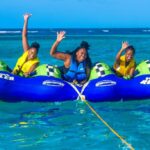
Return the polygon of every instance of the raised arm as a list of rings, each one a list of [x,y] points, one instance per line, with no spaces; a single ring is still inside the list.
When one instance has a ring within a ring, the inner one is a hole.
[[[65,53],[59,52],[58,53],[57,48],[59,44],[65,37],[65,31],[60,31],[62,32],[57,32],[57,38],[53,45],[52,46],[50,50],[50,54],[51,56],[56,58],[62,60],[66,61],[69,57],[70,59],[70,55]]]
[[[122,42],[122,46],[119,52],[117,53],[116,58],[116,63],[119,64],[120,62],[120,58],[123,51],[129,46],[128,42]]]
[[[24,52],[28,50],[29,48],[29,46],[27,36],[27,32],[28,20],[31,15],[32,14],[24,14],[24,24],[22,34],[22,43]]]

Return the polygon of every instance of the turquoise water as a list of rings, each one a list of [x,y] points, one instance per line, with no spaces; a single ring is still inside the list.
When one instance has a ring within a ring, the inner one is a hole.
[[[128,148],[96,118],[85,104],[79,101],[68,101],[61,103],[27,103],[29,102],[12,103],[0,102],[0,150],[5,150],[9,149],[16,150],[16,149],[27,150],[33,149],[34,150],[79,150],[83,149],[90,150],[127,150]],[[143,100],[139,101],[120,102],[102,103],[90,103],[102,117],[122,136],[137,150],[149,150],[150,144],[150,100]],[[121,41],[130,41],[128,42],[136,47],[136,53],[135,57],[138,64],[141,60],[149,59],[150,35],[128,35],[94,35],[66,36],[66,38],[60,45],[58,49],[62,51],[75,49],[79,45],[82,40],[88,41],[91,46],[89,52],[93,62],[104,62],[110,65],[113,65],[115,56],[121,45]],[[10,67],[14,66],[17,59],[22,53],[21,35],[0,35],[0,59],[6,62]],[[41,64],[46,63],[53,65],[62,65],[62,62],[51,58],[49,54],[49,50],[56,37],[47,35],[45,36],[29,36],[30,42],[37,40],[41,45],[39,53]]]
[[[62,103],[28,103],[24,102],[20,103],[0,103],[0,120],[1,124],[0,133],[0,149],[28,149],[42,149],[46,150],[50,149],[55,150],[73,150],[88,149],[96,150],[101,149],[107,150],[111,149],[116,150],[127,150],[128,148],[113,134],[94,116],[85,104],[78,101],[71,102],[70,101]],[[146,101],[119,102],[107,103],[93,103],[91,104],[103,118],[137,150],[149,150],[150,144],[150,138],[149,140],[150,132],[149,128],[150,126],[150,108],[149,110],[150,100]]]

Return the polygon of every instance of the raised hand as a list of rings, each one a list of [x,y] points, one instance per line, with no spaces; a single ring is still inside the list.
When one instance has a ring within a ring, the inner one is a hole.
[[[122,48],[123,50],[127,48],[129,45],[127,41],[123,41],[122,44],[121,50]]]
[[[27,13],[22,16],[24,16],[24,20],[28,20],[30,17],[31,16],[33,15],[29,13]]]
[[[65,37],[65,33],[67,32],[63,31],[59,31],[61,32],[57,32],[57,37],[56,41],[59,42],[61,42]]]

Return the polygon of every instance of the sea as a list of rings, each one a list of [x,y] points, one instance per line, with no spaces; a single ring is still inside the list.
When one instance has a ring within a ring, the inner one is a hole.
[[[0,150],[128,150],[129,148],[101,122],[85,104],[79,100],[74,101],[58,102],[51,103],[25,102],[9,103],[2,100],[0,102]],[[82,41],[87,41],[91,47],[88,51],[93,64],[97,62],[102,62],[112,66],[114,63],[115,57],[120,48],[123,41],[129,42],[129,44],[134,46],[136,50],[135,57],[136,62],[138,65],[141,61],[150,59],[150,28],[75,28],[62,28],[38,29],[30,28],[28,31],[28,36],[29,44],[35,41],[40,44],[39,55],[41,65],[42,64],[58,65],[63,65],[63,62],[55,59],[50,56],[50,49],[53,43],[56,39],[56,33],[60,31],[66,31],[65,39],[59,44],[58,51],[72,51],[79,46]],[[150,150],[150,99],[145,100],[139,100],[127,101],[90,103],[90,104],[100,116],[136,150]],[[13,68],[19,56],[23,53],[21,32],[22,34],[22,29],[0,29],[0,60],[3,61]]]

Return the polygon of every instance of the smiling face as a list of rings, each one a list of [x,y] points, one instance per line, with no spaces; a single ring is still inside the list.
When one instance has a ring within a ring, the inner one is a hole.
[[[76,59],[79,63],[84,61],[87,57],[87,53],[85,48],[80,48],[76,53]]]
[[[129,49],[129,50],[126,51],[125,56],[126,61],[128,62],[132,59],[134,54],[133,55],[133,51]]]
[[[28,56],[28,60],[32,60],[32,59],[36,58],[37,54],[37,49],[35,48],[30,48],[29,51]]]

